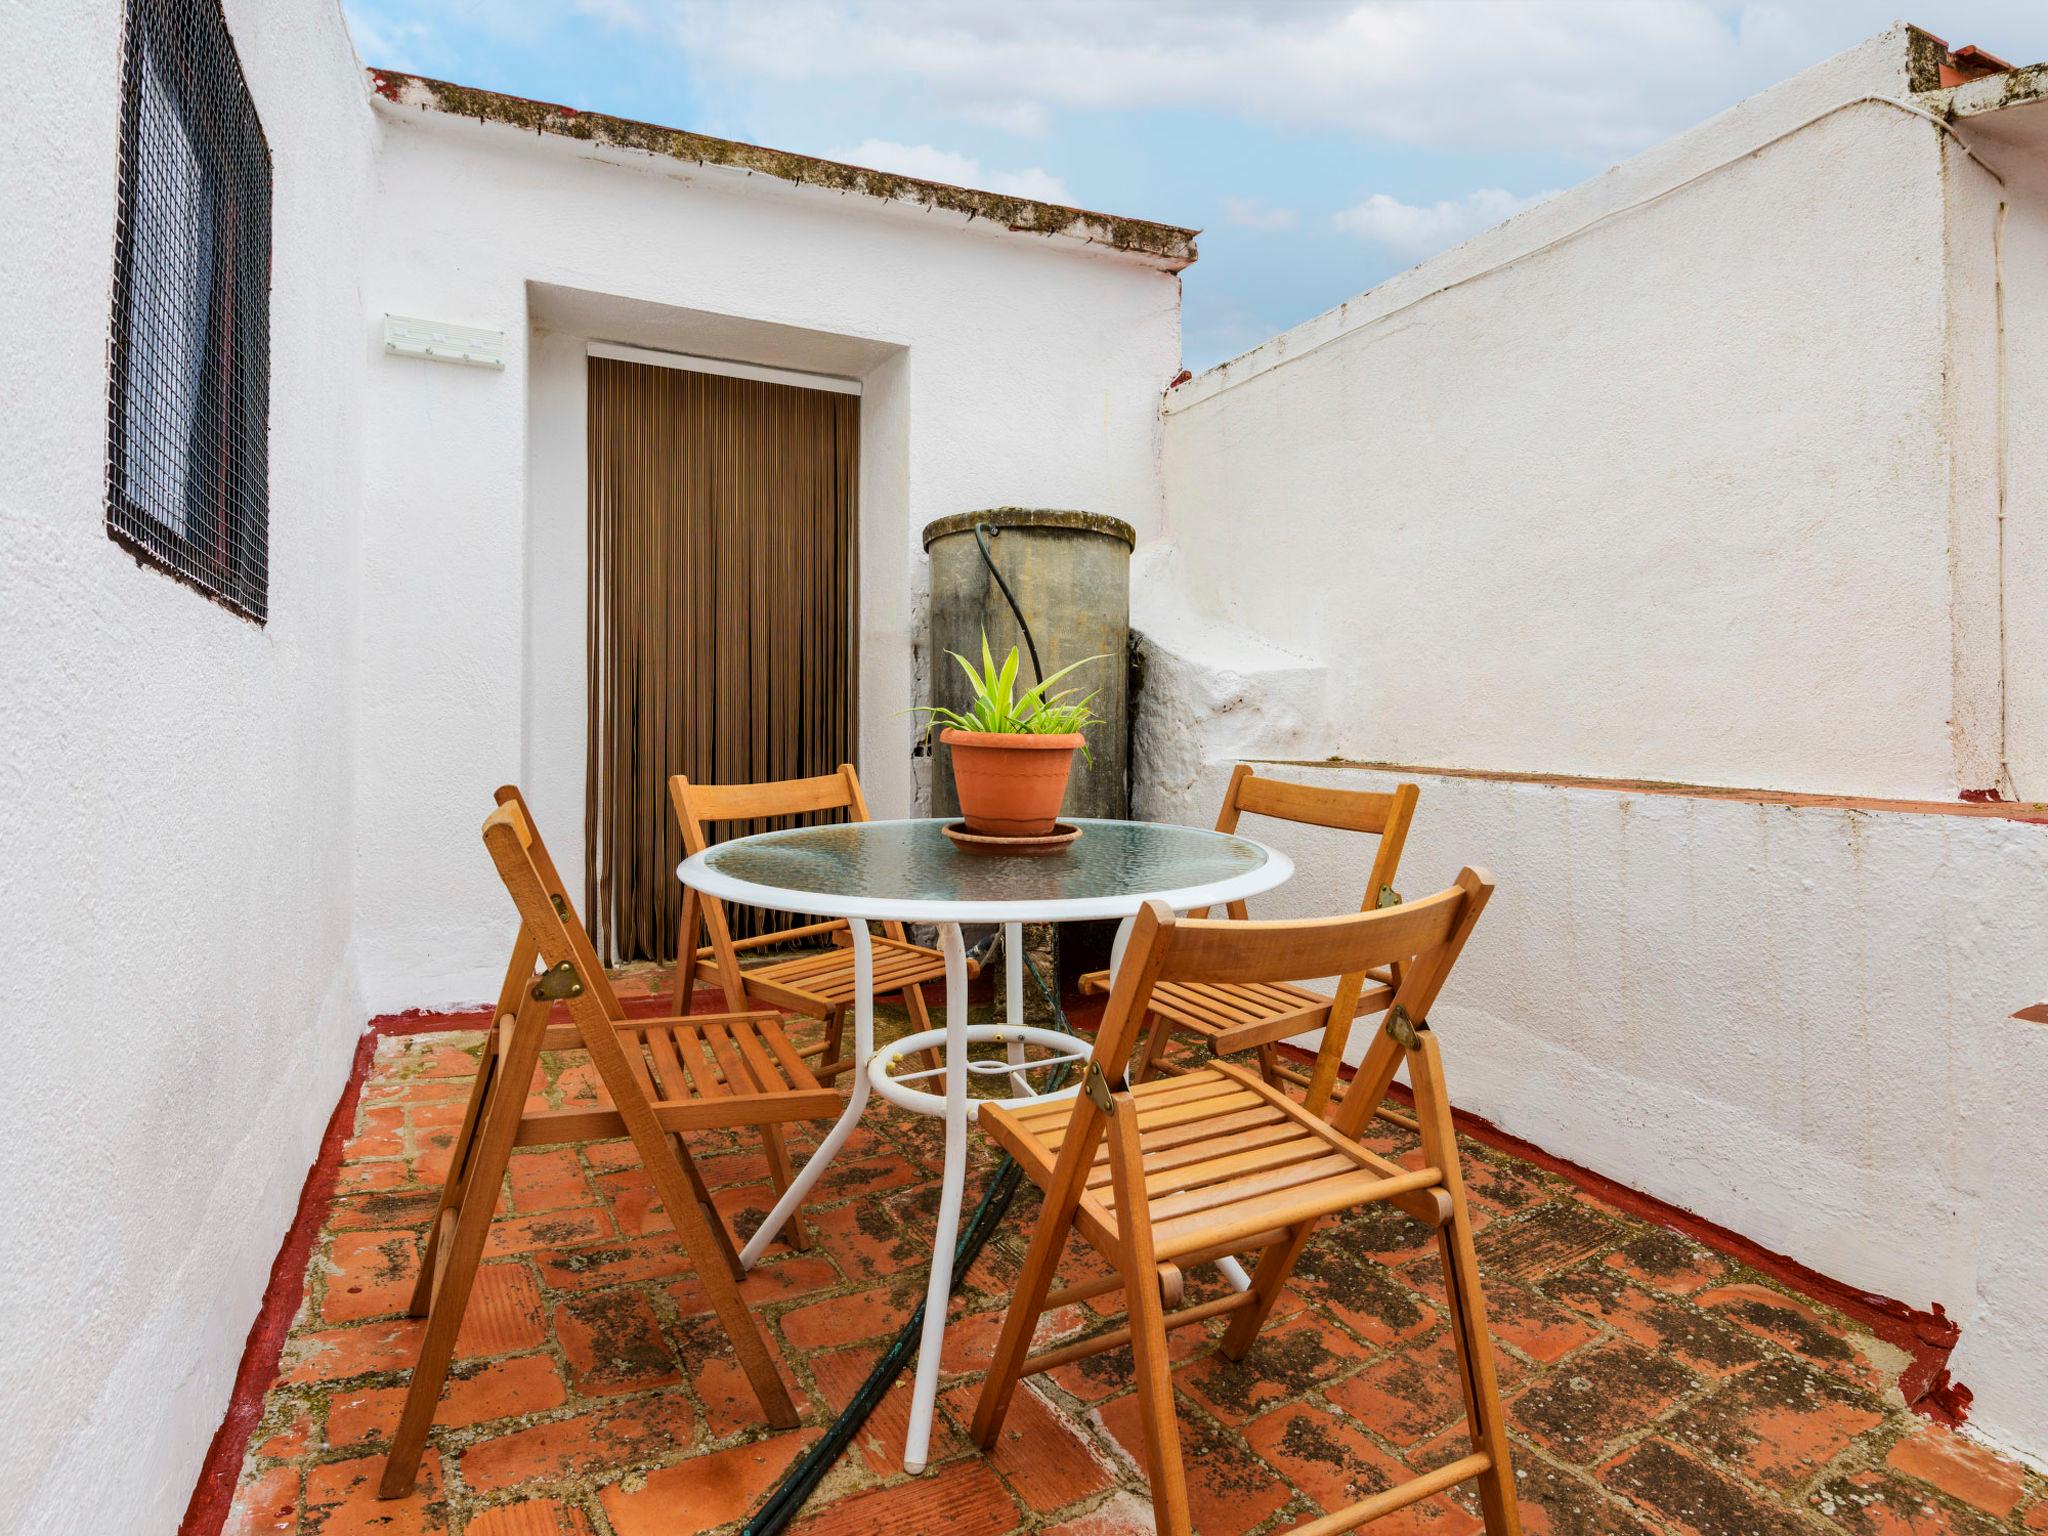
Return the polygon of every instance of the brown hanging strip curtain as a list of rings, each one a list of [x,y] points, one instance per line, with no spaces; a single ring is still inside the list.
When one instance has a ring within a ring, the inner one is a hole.
[[[856,489],[858,477],[859,396],[592,356],[588,362],[589,526],[589,718],[586,805],[586,906],[599,952],[615,960],[673,958],[681,898],[674,871],[683,851],[665,783],[672,772],[710,783],[754,782],[829,773],[852,758],[857,651]],[[781,915],[732,912],[737,932],[781,926]],[[757,828],[713,828],[714,838]]]

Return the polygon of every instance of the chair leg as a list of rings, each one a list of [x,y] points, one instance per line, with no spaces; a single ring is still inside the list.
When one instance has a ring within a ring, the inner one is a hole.
[[[695,1162],[689,1156],[681,1133],[671,1133],[670,1141],[678,1154],[678,1161],[688,1175],[700,1208],[704,1214],[709,1231],[726,1257],[728,1270],[736,1282],[744,1280],[745,1272],[731,1234],[710,1193]]]
[[[1161,1536],[1187,1536],[1192,1526],[1172,1388],[1163,1306],[1152,1239],[1135,1103],[1124,1094],[1109,1124],[1110,1156],[1122,1247],[1119,1266],[1123,1272],[1144,1444],[1157,1530]]]
[[[852,1065],[843,1058],[845,1024],[848,1010],[843,1006],[830,1009],[826,1019],[826,1032],[824,1049],[819,1059],[820,1067],[814,1075],[822,1082],[832,1082]]]
[[[1043,1310],[1073,1223],[1073,1202],[1062,1214],[1052,1209],[1053,1199],[1048,1195],[1021,1271],[974,1411],[970,1438],[984,1451],[993,1446],[1018,1383],[1038,1320]]]
[[[455,1227],[444,1259],[437,1251],[423,1267],[416,1294],[423,1286],[431,1299],[419,1353],[379,1486],[379,1498],[399,1498],[413,1489],[426,1437],[430,1430],[523,1113],[526,1086],[539,1059],[540,1020],[522,1021],[499,1071],[488,1073],[481,1062],[478,1076],[492,1079],[479,1119],[482,1124],[462,1174]],[[450,1188],[455,1188],[456,1165],[451,1162]]]
[[[1447,1305],[1473,1448],[1489,1455],[1492,1465],[1476,1479],[1486,1536],[1520,1536],[1521,1529],[1492,1346],[1479,1281],[1469,1222],[1459,1201],[1451,1222],[1438,1233],[1438,1244],[1446,1281]]]
[[[764,1151],[769,1167],[771,1182],[778,1198],[788,1189],[792,1178],[792,1167],[781,1127],[774,1125],[763,1125],[759,1128]],[[781,1235],[798,1252],[808,1251],[813,1244],[805,1228],[800,1207],[790,1217]]]
[[[672,997],[672,1013],[686,1016],[690,1011],[697,965],[696,951],[701,921],[696,892],[685,886],[679,923]]]
[[[1278,1071],[1279,1061],[1277,1048],[1274,1044],[1268,1043],[1256,1047],[1256,1056],[1261,1076],[1268,1086],[1284,1092],[1285,1084]]]
[[[1318,1224],[1312,1221],[1289,1228],[1282,1238],[1264,1251],[1252,1276],[1251,1289],[1258,1299],[1234,1314],[1218,1348],[1228,1360],[1241,1361],[1248,1352],[1290,1278],[1301,1252]]]
[[[497,1074],[497,1037],[494,1031],[486,1040],[461,1126],[453,1147],[436,1215],[429,1227],[418,1276],[406,1311],[415,1317],[428,1315],[433,1298],[433,1279],[439,1260],[439,1250],[448,1216],[459,1207],[492,1086]]]
[[[1486,1536],[1521,1536],[1511,1459],[1473,1237],[1438,1048],[1433,1034],[1425,1028],[1407,1058],[1425,1156],[1444,1173],[1443,1190],[1450,1203],[1451,1217],[1438,1232],[1439,1252],[1445,1276],[1447,1305],[1472,1444],[1491,1459],[1491,1466],[1476,1479]]]
[[[1164,1059],[1172,1031],[1172,1025],[1165,1015],[1156,1012],[1151,1015],[1152,1028],[1146,1036],[1133,1071],[1128,1076],[1127,1081],[1134,1085],[1149,1079],[1157,1071]]]
[[[702,1184],[686,1148],[673,1148],[659,1131],[649,1137],[633,1134],[633,1139],[699,1277],[714,1312],[725,1331],[771,1428],[792,1428],[799,1422],[796,1410],[768,1348],[731,1275],[728,1262],[693,1193],[693,1185]],[[622,1062],[619,1069],[625,1092],[637,1091]],[[613,1091],[614,1103],[620,1102],[621,1092]]]
[[[425,1443],[452,1358],[454,1347],[488,1234],[497,1178],[503,1175],[502,1163],[491,1177],[489,1198],[480,1187],[458,1216],[439,1285],[434,1289],[427,1325],[379,1486],[379,1498],[401,1498],[413,1489]],[[433,1269],[423,1269],[423,1276],[432,1277]]]
[[[933,1028],[920,984],[903,988],[901,996],[910,1020],[912,1032],[922,1032]],[[928,1048],[919,1053],[920,1066],[927,1070],[938,1070],[942,1064],[934,1050]]]

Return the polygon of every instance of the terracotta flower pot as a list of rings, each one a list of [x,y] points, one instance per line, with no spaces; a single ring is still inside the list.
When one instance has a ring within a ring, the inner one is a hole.
[[[970,732],[949,728],[939,738],[950,750],[961,812],[968,831],[984,836],[1041,837],[1051,833],[1061,809],[1074,753],[1084,744],[1081,733],[1038,735]]]

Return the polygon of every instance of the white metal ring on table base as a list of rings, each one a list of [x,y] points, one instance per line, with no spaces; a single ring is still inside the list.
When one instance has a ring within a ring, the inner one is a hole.
[[[1062,1067],[1077,1068],[1091,1054],[1088,1043],[1052,1030],[1014,1025],[970,1025],[961,1033],[966,1045],[1001,1044],[1008,1048],[1005,1061],[968,1060],[969,1077],[1009,1077],[1015,1095],[996,1099],[969,1098],[965,1107],[969,1118],[976,1117],[981,1106],[992,1101],[1009,1108],[1075,1096],[1079,1089],[1078,1072],[1068,1087],[1040,1092],[1030,1089],[1028,1074]],[[893,1104],[916,1113],[940,1118],[949,1111],[946,1096],[909,1086],[916,1082],[946,1075],[944,1067],[897,1073],[896,1068],[904,1058],[928,1049],[949,1050],[953,1040],[946,1029],[934,1029],[903,1037],[879,1048],[867,1067],[874,1091]],[[1031,1045],[1053,1053],[1033,1059],[1022,1054]]]

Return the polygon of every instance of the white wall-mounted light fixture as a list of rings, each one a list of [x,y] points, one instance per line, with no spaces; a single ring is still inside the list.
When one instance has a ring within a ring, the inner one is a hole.
[[[389,354],[498,370],[504,369],[505,332],[494,331],[387,314],[384,320],[384,351]]]

